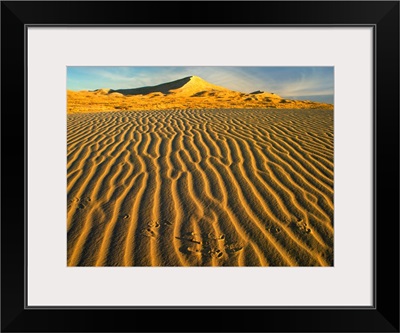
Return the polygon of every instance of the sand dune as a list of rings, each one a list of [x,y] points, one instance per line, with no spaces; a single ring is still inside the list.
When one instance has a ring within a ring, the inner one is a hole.
[[[117,92],[127,96],[140,95],[146,95],[154,93],[160,93],[164,95],[174,94],[176,96],[181,96],[187,97],[202,91],[227,92],[232,92],[227,89],[210,83],[204,80],[197,76],[189,76],[175,81],[169,82],[154,86],[143,87],[131,89],[127,89],[109,90],[109,93]]]
[[[227,89],[210,83],[196,76],[192,76],[178,80],[161,84],[156,86],[144,87],[129,89],[98,89],[94,91],[67,91],[67,113],[87,112],[132,110],[160,110],[171,109],[180,110],[198,108],[219,108],[240,109],[247,108],[306,109],[324,109],[333,110],[332,104],[286,99],[274,93],[269,92],[257,91],[250,93],[244,93]]]
[[[105,112],[68,114],[68,164],[67,168],[68,186],[68,249],[67,261],[69,266],[333,266],[333,110],[312,110],[218,109],[212,110],[190,109],[169,111]]]

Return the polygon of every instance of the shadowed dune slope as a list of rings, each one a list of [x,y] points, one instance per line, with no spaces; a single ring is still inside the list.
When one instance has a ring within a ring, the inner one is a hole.
[[[161,93],[166,95],[171,94],[180,95],[186,97],[202,91],[229,91],[229,90],[219,86],[214,85],[196,76],[185,77],[185,78],[174,81],[161,84],[160,85],[143,87],[130,89],[122,89],[114,90],[110,89],[109,92],[110,93],[116,92],[125,95],[147,95],[153,93]]]
[[[216,110],[194,110],[105,112],[68,114],[68,156],[67,175],[68,179],[67,262],[69,266],[333,266],[333,152],[333,110],[242,110],[238,109]]]
[[[159,92],[159,93],[166,94],[170,93],[170,90],[176,89],[180,88],[190,81],[190,77],[187,77],[182,79],[167,83],[154,86],[143,87],[130,89],[122,89],[112,90],[111,88],[110,93],[115,92],[120,93],[124,95],[147,95],[147,94]]]

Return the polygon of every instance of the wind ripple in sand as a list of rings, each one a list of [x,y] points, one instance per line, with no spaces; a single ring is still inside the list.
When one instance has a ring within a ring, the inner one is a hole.
[[[326,266],[333,266],[333,110],[233,110],[197,110],[87,113],[68,115],[68,172],[68,266]]]

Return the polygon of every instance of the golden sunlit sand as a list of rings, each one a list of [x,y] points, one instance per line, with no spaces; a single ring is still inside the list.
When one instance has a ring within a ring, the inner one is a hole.
[[[68,114],[68,265],[156,266],[207,265],[249,266],[280,265],[333,265],[333,112],[329,110],[180,110],[174,111],[110,112]]]
[[[325,109],[282,109],[265,107],[266,99],[281,101],[272,93],[254,92],[255,99],[246,104],[240,94],[208,83],[195,76],[157,86],[117,91],[100,89],[79,100],[68,92],[67,148],[68,212],[67,224],[68,236],[67,262],[69,266],[333,266],[333,105],[325,104]],[[137,99],[136,108],[146,107],[141,111],[118,111],[117,106],[123,105],[111,99]],[[237,107],[221,108],[235,95],[238,99]],[[159,111],[160,101],[171,107]],[[100,111],[113,105],[113,111]],[[205,108],[208,104],[219,108]],[[263,104],[263,108],[250,107]],[[192,102],[197,108],[189,108]],[[184,108],[176,108],[186,103]]]

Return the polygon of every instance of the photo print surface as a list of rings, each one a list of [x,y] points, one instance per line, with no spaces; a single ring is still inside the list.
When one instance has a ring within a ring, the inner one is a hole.
[[[143,67],[69,66],[67,70],[67,266],[333,266],[334,222],[334,67]]]

